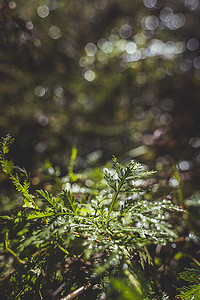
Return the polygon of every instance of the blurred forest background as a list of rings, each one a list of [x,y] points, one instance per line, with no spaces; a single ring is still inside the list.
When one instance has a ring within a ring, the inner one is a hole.
[[[1,81],[0,103],[1,107],[0,122],[0,134],[4,136],[8,132],[16,138],[15,149],[15,159],[20,165],[34,171],[47,157],[65,173],[69,152],[74,144],[78,147],[82,168],[87,164],[110,159],[112,154],[134,158],[146,163],[151,167],[162,168],[175,162],[182,173],[183,180],[192,180],[198,183],[198,167],[200,163],[200,124],[199,120],[200,104],[199,100],[200,88],[200,49],[199,45],[200,31],[200,8],[198,0],[162,1],[153,0],[135,1],[126,0],[66,1],[47,0],[43,1],[0,1],[1,47],[0,51],[1,59],[0,71]]]
[[[8,132],[16,138],[15,151],[15,159],[20,165],[32,170],[47,158],[54,164],[65,170],[69,153],[73,145],[77,146],[83,164],[111,159],[112,154],[134,158],[144,161],[149,165],[159,167],[178,162],[178,169],[183,172],[183,180],[199,180],[193,174],[197,170],[200,163],[200,124],[199,120],[200,104],[199,100],[200,88],[200,49],[199,45],[200,31],[200,8],[198,0],[162,1],[151,0],[137,1],[124,0],[66,1],[47,0],[43,1],[0,1],[0,6],[1,45],[0,49],[1,61],[0,69],[1,83],[0,103],[1,107],[0,122],[0,134],[4,136]]]
[[[66,175],[72,146],[77,146],[79,156],[75,168],[81,169],[102,164],[111,159],[113,154],[123,159],[135,159],[158,171],[160,176],[174,188],[180,184],[172,176],[175,167],[180,172],[184,199],[195,193],[195,200],[198,196],[200,173],[200,49],[200,5],[198,0],[179,0],[175,1],[153,0],[133,1],[129,0],[61,1],[52,0],[36,1],[10,1],[0,0],[0,55],[1,59],[0,70],[0,135],[5,136],[8,132],[16,139],[13,149],[13,159],[19,166],[24,167],[34,175],[33,185],[39,184],[41,179],[38,169],[49,164],[59,167],[58,175]],[[2,208],[10,202],[4,195],[9,192],[4,175],[0,175]]]
[[[163,185],[173,188],[181,187],[179,194],[180,200],[189,199],[183,204],[191,211],[190,230],[187,241],[191,240],[194,244],[187,246],[187,252],[193,246],[193,256],[199,242],[200,186],[200,58],[200,0],[78,0],[10,1],[0,0],[0,135],[4,136],[9,132],[16,140],[12,148],[14,162],[34,174],[33,185],[39,185],[41,178],[38,170],[43,166],[50,166],[49,161],[60,170],[57,175],[66,175],[71,150],[74,145],[78,148],[78,158],[76,168],[81,169],[102,164],[110,160],[113,154],[123,159],[135,159],[158,171]],[[10,203],[7,195],[9,190],[5,176],[0,174],[1,196],[1,210]],[[175,169],[179,171],[182,182],[172,176]]]

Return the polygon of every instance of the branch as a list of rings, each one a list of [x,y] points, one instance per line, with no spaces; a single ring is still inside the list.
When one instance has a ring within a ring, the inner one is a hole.
[[[12,269],[7,275],[0,279],[0,283],[4,281],[4,280],[8,278],[14,273],[15,273],[17,269]]]
[[[91,287],[91,286],[90,282],[88,285],[84,286],[83,286],[79,288],[73,292],[62,298],[59,300],[71,300],[82,294],[83,292]]]

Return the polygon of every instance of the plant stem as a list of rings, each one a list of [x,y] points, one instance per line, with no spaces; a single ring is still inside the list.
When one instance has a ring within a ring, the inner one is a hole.
[[[16,269],[12,269],[7,275],[0,279],[0,283],[4,281],[4,280],[8,278],[14,273],[18,270]]]
[[[111,212],[116,201],[118,195],[122,186],[123,186],[124,182],[124,180],[122,180],[119,184],[118,188],[115,193],[112,200],[109,210],[108,215],[106,220],[106,224],[108,223],[110,216]]]
[[[34,207],[34,208],[39,210],[39,208],[35,202],[32,198],[30,194],[26,192],[22,184],[17,180],[17,184],[20,188],[21,191],[23,191],[23,195]],[[10,178],[13,182],[17,179],[16,178],[13,174],[9,172],[8,175],[9,173]]]
[[[17,259],[20,264],[26,264],[25,261],[21,260],[17,254],[11,249],[10,249],[7,245],[5,250],[11,254]]]
[[[189,258],[195,262],[198,266],[200,266],[200,262],[199,262],[193,257],[191,257],[193,256],[189,254],[185,254],[184,256]]]
[[[59,245],[58,244],[58,248],[67,255],[69,255],[69,252],[61,246]]]
[[[84,291],[91,287],[91,286],[90,282],[87,286],[83,286],[79,288],[73,292],[69,294],[61,299],[59,300],[71,300],[82,294]]]

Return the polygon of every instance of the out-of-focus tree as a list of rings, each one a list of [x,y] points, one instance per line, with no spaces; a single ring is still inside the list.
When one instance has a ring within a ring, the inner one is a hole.
[[[199,27],[199,0],[159,1],[154,0],[148,1],[112,0],[94,1],[47,1],[1,1],[1,90],[0,101],[1,105],[0,128],[3,135],[8,132],[17,137],[17,160],[24,165],[33,168],[33,164],[49,156],[53,162],[64,167],[66,163],[66,155],[73,144],[77,145],[82,156],[91,162],[101,157],[105,160],[113,154],[123,154],[133,157],[142,155],[142,160],[155,163],[159,166],[171,163],[173,159],[180,161],[179,170],[190,171],[192,164],[199,165],[200,157],[199,116],[199,82],[200,78]]]

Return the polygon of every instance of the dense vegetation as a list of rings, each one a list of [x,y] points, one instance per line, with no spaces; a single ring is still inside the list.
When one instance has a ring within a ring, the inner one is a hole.
[[[62,179],[59,183],[60,192],[54,196],[47,191],[37,190],[35,195],[29,192],[30,184],[26,172],[13,165],[12,161],[7,160],[6,155],[9,151],[9,147],[13,140],[8,135],[1,143],[2,147],[0,161],[4,172],[9,176],[17,190],[23,195],[23,206],[20,210],[14,210],[1,216],[1,234],[3,238],[2,246],[4,255],[2,267],[3,273],[8,273],[1,279],[2,285],[2,297],[25,299],[29,297],[45,299],[49,294],[54,297],[68,293],[79,288],[93,290],[95,299],[100,292],[107,292],[109,283],[114,279],[113,284],[121,286],[120,280],[125,276],[127,286],[130,296],[136,299],[141,299],[150,295],[150,287],[140,273],[139,264],[144,269],[146,264],[152,265],[153,261],[147,247],[153,244],[166,245],[167,242],[173,242],[178,237],[169,220],[171,211],[182,211],[172,203],[168,198],[155,200],[155,192],[149,187],[145,186],[148,181],[144,180],[156,172],[145,170],[144,166],[132,161],[125,167],[118,163],[117,159],[113,156],[113,168],[109,171],[105,169],[103,177],[102,170],[98,169],[98,174],[90,172],[91,177],[87,179],[86,174],[74,174],[71,168],[68,176]],[[76,156],[76,152],[74,148],[71,158],[71,167]],[[155,294],[154,285],[151,294]],[[19,172],[23,175],[20,181]]]
[[[179,299],[199,299],[199,258],[200,206],[199,202],[200,156],[199,90],[200,70],[200,6],[198,0],[179,0],[175,1],[155,0],[132,1],[128,0],[67,0],[16,1],[0,0],[0,55],[1,59],[0,114],[1,158],[2,171],[0,175],[1,245],[0,267],[1,299],[46,299],[67,297],[73,299],[73,290],[80,294],[78,299],[114,299],[173,299],[179,295]],[[109,163],[114,155],[120,158],[122,165],[113,157],[113,165]],[[9,134],[16,139],[14,144]]]

